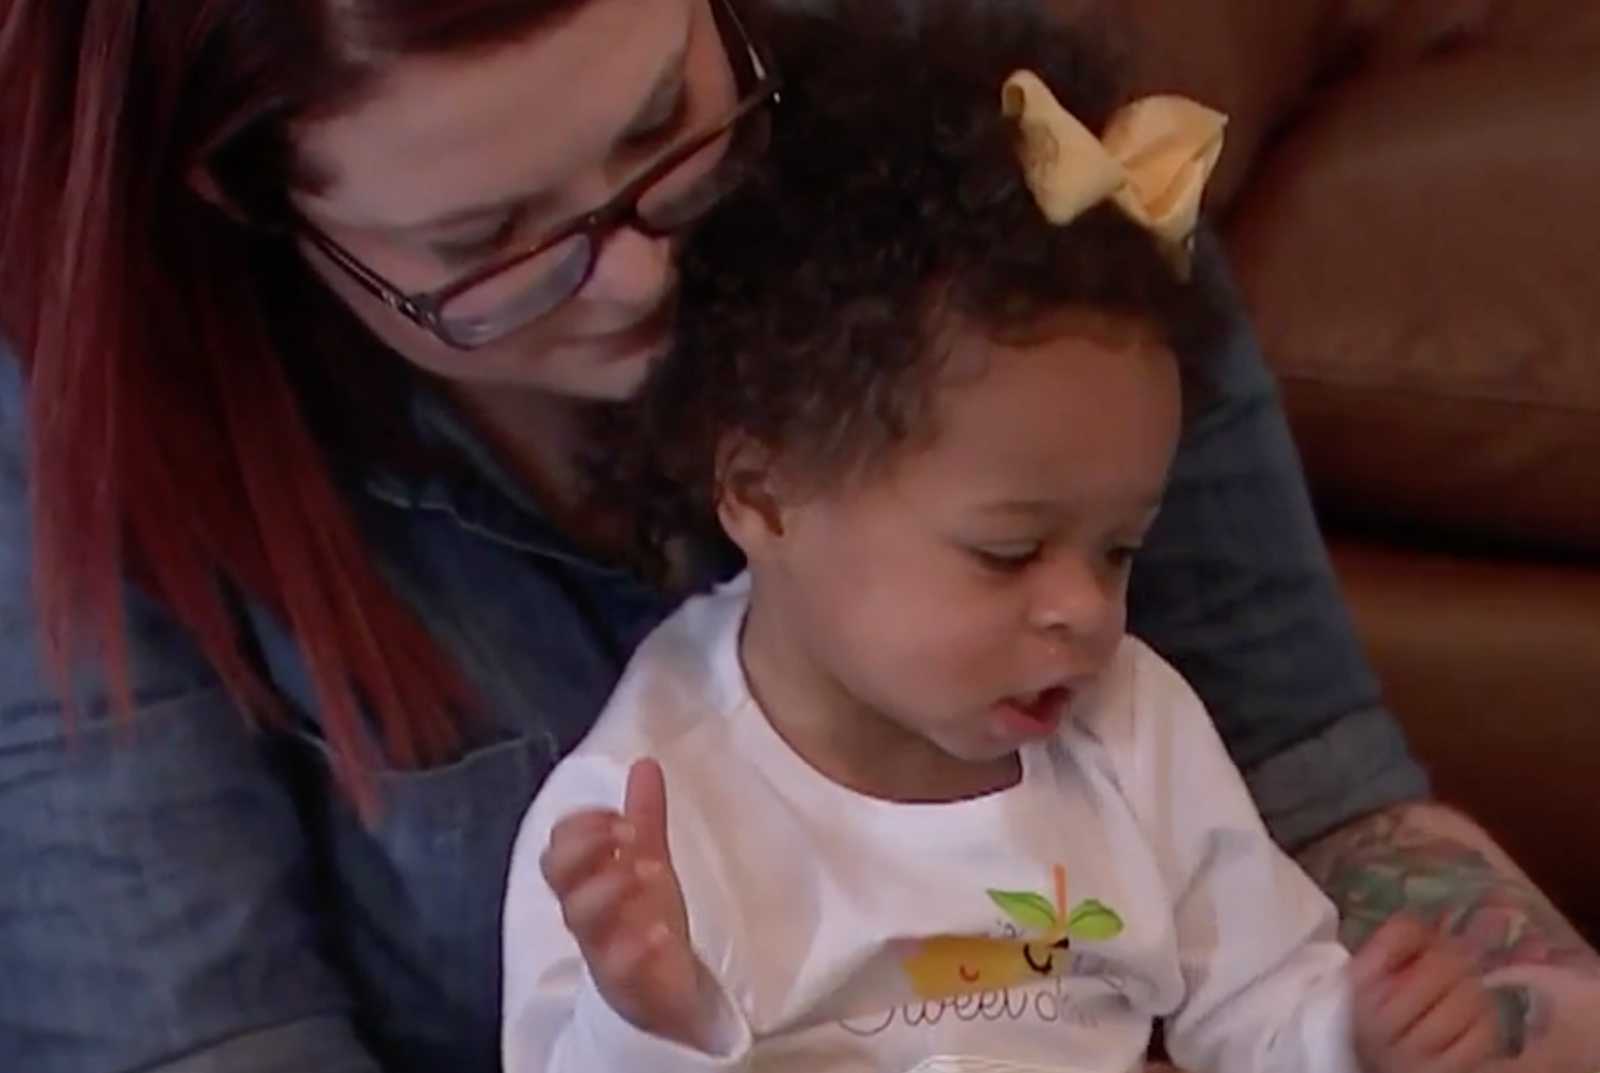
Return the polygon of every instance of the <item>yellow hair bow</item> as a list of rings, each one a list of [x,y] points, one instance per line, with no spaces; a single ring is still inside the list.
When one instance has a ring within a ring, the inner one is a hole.
[[[1020,154],[1027,182],[1048,221],[1064,226],[1107,199],[1156,237],[1179,271],[1187,275],[1205,186],[1221,154],[1227,117],[1192,100],[1175,96],[1152,96],[1132,102],[1114,114],[1103,137],[1098,137],[1062,106],[1041,79],[1031,71],[1018,71],[1006,81],[1002,96],[1004,115],[1017,119],[1022,141]]]

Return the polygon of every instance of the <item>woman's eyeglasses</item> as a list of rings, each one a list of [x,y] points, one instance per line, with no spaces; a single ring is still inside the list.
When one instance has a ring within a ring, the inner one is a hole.
[[[308,221],[298,225],[307,238],[360,286],[453,348],[470,350],[501,339],[563,305],[587,283],[607,236],[625,227],[654,238],[670,235],[693,223],[744,182],[769,145],[772,120],[770,106],[778,100],[781,80],[767,55],[750,34],[729,0],[711,0],[713,11],[740,88],[740,101],[727,118],[674,147],[602,206],[563,227],[530,248],[498,260],[436,291],[407,295]]]

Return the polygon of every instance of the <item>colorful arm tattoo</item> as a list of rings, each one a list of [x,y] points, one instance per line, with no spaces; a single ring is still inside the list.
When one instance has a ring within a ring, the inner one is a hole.
[[[1507,1057],[1515,1058],[1531,1051],[1545,1036],[1563,1032],[1574,1037],[1593,1031],[1592,1025],[1560,1024],[1566,1008],[1543,992],[1548,984],[1600,993],[1600,957],[1485,833],[1460,816],[1439,806],[1414,804],[1374,815],[1337,832],[1300,855],[1301,862],[1340,908],[1346,945],[1358,947],[1389,917],[1403,910],[1433,923],[1462,940],[1477,957],[1499,1007]]]

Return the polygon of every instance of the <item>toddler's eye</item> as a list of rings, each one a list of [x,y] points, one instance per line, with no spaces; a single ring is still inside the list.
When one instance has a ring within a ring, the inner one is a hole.
[[[1036,561],[1041,551],[1041,546],[1036,543],[1006,545],[976,546],[968,549],[980,564],[993,571],[1005,573],[1012,573],[1024,569]]]

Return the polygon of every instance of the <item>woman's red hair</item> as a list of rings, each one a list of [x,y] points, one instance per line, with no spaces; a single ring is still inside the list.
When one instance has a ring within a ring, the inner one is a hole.
[[[273,716],[274,701],[247,653],[230,588],[263,602],[293,630],[315,685],[325,731],[347,785],[377,760],[416,767],[446,758],[456,748],[466,692],[432,636],[378,575],[334,482],[308,413],[338,405],[305,385],[336,382],[326,371],[374,364],[346,360],[356,332],[351,316],[330,300],[274,301],[275,293],[309,294],[308,275],[285,242],[232,219],[193,193],[195,175],[213,174],[227,200],[252,220],[270,220],[295,175],[288,122],[348,105],[391,58],[415,52],[472,49],[527,32],[572,0],[8,0],[0,9],[0,333],[16,352],[26,375],[36,596],[45,653],[64,690],[83,659],[101,662],[116,706],[132,711],[123,585],[134,577],[186,628],[242,708],[256,718]]]

